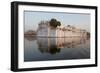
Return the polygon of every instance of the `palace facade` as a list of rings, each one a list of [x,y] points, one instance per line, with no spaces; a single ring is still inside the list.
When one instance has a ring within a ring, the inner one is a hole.
[[[50,25],[49,21],[42,21],[38,24],[37,35],[39,37],[86,37],[87,36],[87,32],[86,31],[75,27],[70,25],[64,26],[60,25],[62,26],[57,26],[57,28],[55,28],[51,26]]]

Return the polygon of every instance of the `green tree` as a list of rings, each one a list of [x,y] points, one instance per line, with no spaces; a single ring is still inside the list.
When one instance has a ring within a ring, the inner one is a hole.
[[[58,26],[61,26],[61,24],[59,20],[57,23]]]
[[[55,27],[56,29],[56,27],[61,25],[60,21],[55,20],[57,19],[52,18],[50,21],[50,26]]]

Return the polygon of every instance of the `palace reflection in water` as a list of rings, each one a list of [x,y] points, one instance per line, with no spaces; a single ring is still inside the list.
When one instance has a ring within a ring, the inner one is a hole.
[[[45,61],[50,60],[64,60],[79,59],[86,59],[90,58],[90,38],[75,37],[65,38],[44,38],[36,37],[38,38],[31,36],[27,36],[26,38],[25,36],[24,47],[24,60],[25,62],[32,61],[43,61],[47,60]]]

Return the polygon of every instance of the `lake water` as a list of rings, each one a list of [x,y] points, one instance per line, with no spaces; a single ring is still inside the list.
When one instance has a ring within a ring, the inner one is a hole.
[[[34,61],[41,61],[56,60],[66,60],[81,59],[89,59],[90,57],[90,38],[77,37],[63,38],[44,38],[36,37],[38,38],[31,36],[27,37],[25,37],[24,42],[24,60],[25,62]]]

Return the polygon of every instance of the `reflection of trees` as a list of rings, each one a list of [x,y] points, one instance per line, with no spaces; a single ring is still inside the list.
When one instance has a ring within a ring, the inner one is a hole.
[[[74,37],[68,38],[44,38],[29,36],[25,36],[26,39],[30,41],[38,40],[37,41],[38,48],[41,53],[46,53],[55,54],[60,52],[62,50],[60,49],[74,48],[78,48],[78,45],[81,45],[86,43],[88,39],[89,40],[91,38]]]
[[[60,52],[60,48],[57,48],[57,46],[53,46],[51,47],[50,48],[49,53],[53,54],[58,53]]]
[[[28,41],[32,41],[36,40],[36,36],[24,36],[26,40],[27,39]]]
[[[25,39],[29,40],[30,41],[36,40],[36,31],[32,30],[27,30],[29,31],[24,32],[24,35]]]
[[[58,46],[50,46],[49,48],[47,47],[48,48],[39,46],[38,49],[39,49],[41,53],[47,53],[54,54],[59,53],[61,49],[59,48],[56,47]]]
[[[75,48],[79,45],[81,44],[85,44],[87,39],[88,38],[37,38],[38,49],[43,53],[47,53],[54,54],[59,53],[61,48],[66,48],[64,49],[71,48]]]
[[[46,53],[55,54],[60,52],[60,48],[58,48],[56,44],[56,40],[53,40],[56,38],[37,38],[38,49],[39,49],[41,53]]]

